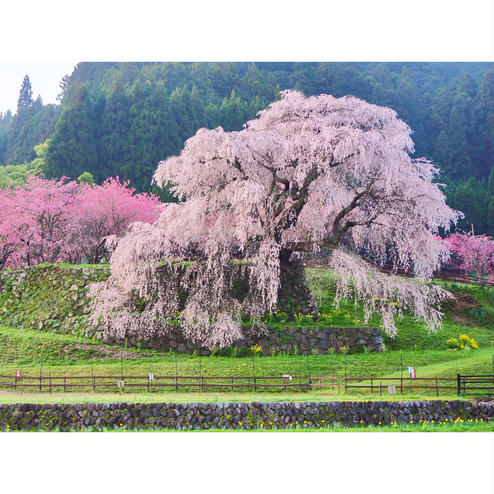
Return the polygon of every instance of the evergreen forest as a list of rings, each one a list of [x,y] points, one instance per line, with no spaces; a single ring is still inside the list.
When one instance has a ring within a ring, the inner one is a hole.
[[[349,94],[362,98],[371,103],[391,107],[414,131],[415,155],[431,159],[441,170],[440,182],[444,184],[449,205],[466,213],[459,228],[494,235],[494,150],[494,74],[492,64],[484,63],[164,63],[79,63],[72,73],[62,78],[58,104],[43,104],[40,97],[34,98],[28,74],[23,80],[15,113],[0,113],[0,165],[0,182],[0,187],[21,182],[33,170],[50,178],[66,176],[75,179],[88,171],[98,184],[110,176],[131,181],[138,191],[156,191],[151,184],[151,178],[158,162],[180,152],[185,141],[201,127],[213,128],[221,125],[227,131],[241,129],[244,122],[255,117],[256,113],[278,98],[280,90],[297,89],[308,95],[327,93],[338,97]],[[161,199],[173,200],[169,194],[161,192]]]

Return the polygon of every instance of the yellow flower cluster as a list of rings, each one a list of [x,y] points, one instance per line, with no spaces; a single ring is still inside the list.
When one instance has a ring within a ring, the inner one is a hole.
[[[399,305],[397,301],[392,302],[392,301],[388,299],[376,298],[372,298],[372,301],[375,302],[380,302],[384,304],[393,305],[394,307],[398,307]]]
[[[295,315],[295,320],[299,322],[304,321],[311,321],[313,318],[312,314],[303,314],[299,312],[299,313]]]
[[[479,349],[478,342],[472,337],[470,337],[466,334],[462,334],[457,338],[451,338],[447,340],[448,350],[462,350]]]
[[[323,320],[331,320],[333,317],[331,313],[325,313],[323,312],[318,314],[319,319]]]
[[[258,354],[262,352],[263,349],[262,348],[259,344],[256,344],[252,346],[251,345],[250,349],[254,354]]]

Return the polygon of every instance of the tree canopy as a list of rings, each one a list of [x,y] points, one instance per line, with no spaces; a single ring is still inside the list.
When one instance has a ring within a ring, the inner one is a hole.
[[[60,105],[44,105],[39,98],[22,98],[27,104],[15,114],[0,115],[0,164],[17,164],[29,162],[36,157],[32,147],[53,136],[43,169],[48,178],[69,177],[74,180],[84,171],[90,172],[99,185],[109,176],[117,176],[130,181],[140,191],[160,192],[162,200],[171,200],[170,195],[150,185],[150,177],[160,159],[178,154],[186,141],[201,127],[212,128],[220,126],[227,131],[240,130],[244,122],[255,117],[256,112],[279,98],[279,88],[299,88],[305,95],[330,94],[336,97],[351,94],[375,104],[390,107],[414,130],[415,156],[424,156],[438,164],[443,173],[441,180],[448,185],[445,191],[449,206],[465,212],[460,228],[469,229],[472,223],[476,232],[494,235],[494,220],[491,213],[488,180],[494,161],[494,74],[491,64],[477,63],[123,63],[81,63],[61,83]]]
[[[168,318],[180,309],[179,291],[187,289],[189,296],[180,316],[181,326],[188,337],[205,345],[227,346],[241,336],[241,315],[247,314],[256,319],[266,312],[276,308],[281,270],[296,252],[318,252],[323,246],[330,249],[329,265],[337,272],[338,297],[346,297],[352,292],[364,305],[367,320],[374,311],[381,314],[383,328],[392,336],[396,331],[393,318],[406,308],[434,329],[440,324],[440,313],[435,305],[447,294],[437,286],[382,274],[365,259],[370,256],[379,263],[391,259],[396,268],[412,269],[419,278],[427,279],[449,257],[448,249],[437,237],[439,230],[448,231],[461,216],[447,205],[440,185],[434,182],[438,171],[429,160],[411,158],[414,149],[410,129],[391,109],[370,104],[358,98],[321,95],[307,98],[298,91],[283,91],[281,100],[271,104],[240,131],[227,132],[221,127],[211,130],[201,129],[187,141],[181,154],[161,162],[153,178],[161,186],[169,185],[182,202],[166,206],[155,224],[135,224],[118,244],[112,256],[112,274],[108,281],[94,287],[95,318],[103,318],[108,332],[124,337],[137,333],[151,336],[169,331]],[[163,287],[155,273],[165,260],[171,268],[174,262],[189,259],[192,254],[196,260],[192,276],[177,279]],[[240,259],[247,261],[249,293],[242,301],[231,294],[231,262]],[[145,310],[137,311],[129,309],[136,298],[149,300]]]
[[[78,183],[64,179],[57,180],[53,179],[49,180],[34,176],[28,176],[25,184],[14,186],[10,185],[0,191],[0,269],[7,267],[19,268],[45,262],[67,262],[78,263],[84,260],[90,263],[98,263],[107,252],[104,241],[105,237],[123,234],[128,225],[134,221],[153,222],[157,217],[159,210],[159,202],[156,196],[145,194],[134,194],[136,189],[130,188],[128,182],[122,183],[117,179],[110,178],[100,186],[93,186],[88,183]]]

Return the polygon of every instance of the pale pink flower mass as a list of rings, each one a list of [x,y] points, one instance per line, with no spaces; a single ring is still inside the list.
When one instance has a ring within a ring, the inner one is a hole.
[[[447,232],[461,214],[447,206],[440,184],[435,182],[438,171],[429,160],[412,158],[413,146],[410,129],[392,109],[376,106],[351,96],[337,98],[327,95],[307,97],[296,91],[283,91],[281,100],[270,105],[240,131],[226,132],[220,127],[211,130],[201,129],[187,141],[181,154],[160,162],[154,176],[155,183],[162,186],[169,184],[181,202],[165,207],[154,224],[135,224],[118,244],[112,256],[112,274],[108,281],[93,287],[95,319],[102,321],[109,335],[150,337],[168,333],[170,316],[181,309],[180,322],[185,335],[202,344],[226,346],[241,336],[241,312],[255,318],[276,308],[280,275],[284,263],[296,252],[317,252],[323,247],[332,250],[327,264],[337,272],[338,296],[347,297],[351,294],[364,303],[367,319],[374,310],[382,314],[382,326],[390,335],[396,332],[394,318],[405,308],[433,329],[439,325],[441,316],[437,304],[447,293],[426,281],[449,257],[449,249],[436,237],[440,229]],[[250,294],[241,302],[231,296],[231,261],[242,258],[249,261],[245,265],[250,281]],[[380,263],[391,261],[397,268],[412,269],[419,281],[381,274],[364,259],[364,255]],[[201,261],[186,269],[180,265],[181,276],[173,276],[172,261],[186,260],[192,256]],[[156,274],[163,262],[168,263],[170,273],[166,282]],[[132,300],[145,299],[147,307],[142,311],[132,310]],[[184,307],[180,306],[180,290],[187,290],[188,296]],[[374,302],[378,298],[395,300],[399,305]]]

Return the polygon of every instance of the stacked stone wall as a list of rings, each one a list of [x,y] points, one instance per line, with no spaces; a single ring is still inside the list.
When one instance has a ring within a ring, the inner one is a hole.
[[[138,403],[34,404],[0,405],[0,430],[30,431],[37,430],[98,430],[123,428],[134,430],[170,429],[175,430],[240,429],[282,429],[315,427],[384,425],[417,423],[421,421],[438,422],[473,419],[488,421],[494,419],[494,402],[438,401],[323,402],[231,403]]]
[[[115,343],[136,346],[140,344],[144,347],[184,353],[196,352],[202,355],[210,355],[211,349],[199,348],[192,342],[185,339],[179,329],[164,336],[145,341],[133,336],[126,340],[104,337],[103,328],[91,325],[89,321],[90,311],[87,290],[89,284],[104,280],[110,275],[109,266],[79,266],[46,264],[15,271],[0,271],[0,323],[12,327],[33,329],[93,337],[109,344]],[[332,350],[339,351],[343,347],[348,347],[351,351],[365,347],[371,351],[380,351],[384,349],[383,339],[376,328],[346,328],[311,326],[286,326],[280,327],[268,327],[262,331],[258,329],[245,329],[244,338],[235,342],[232,348],[249,350],[253,345],[260,345],[265,356],[275,352],[294,352],[302,354],[325,353]],[[295,263],[291,268],[291,276],[287,270],[282,280],[284,289],[280,294],[284,307],[296,312],[309,313],[315,310],[311,294],[307,290],[304,277],[300,263]],[[300,301],[296,303],[297,293],[302,293]]]

